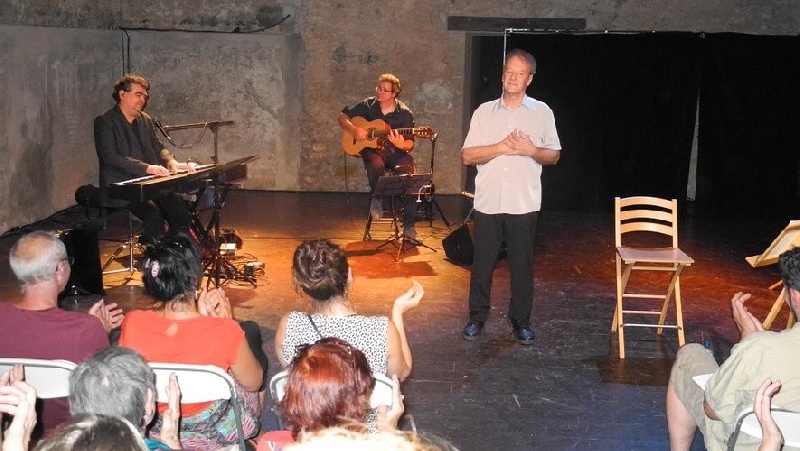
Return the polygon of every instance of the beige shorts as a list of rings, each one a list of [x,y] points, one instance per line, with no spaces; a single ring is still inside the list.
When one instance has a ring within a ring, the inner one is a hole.
[[[719,367],[712,354],[700,344],[694,343],[686,345],[679,349],[670,376],[675,392],[678,398],[693,417],[701,432],[705,435],[705,430],[704,391],[693,379],[692,377],[715,372]]]

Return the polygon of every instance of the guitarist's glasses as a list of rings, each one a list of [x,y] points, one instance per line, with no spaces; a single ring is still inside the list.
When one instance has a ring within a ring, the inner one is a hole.
[[[393,88],[386,89],[379,86],[376,86],[375,90],[378,92],[390,93],[394,92]]]

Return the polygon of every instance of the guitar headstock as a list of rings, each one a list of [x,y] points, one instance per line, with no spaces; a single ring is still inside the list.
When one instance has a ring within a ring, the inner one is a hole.
[[[435,133],[432,127],[426,126],[421,127],[415,127],[413,130],[413,134],[415,137],[428,139],[433,138]]]

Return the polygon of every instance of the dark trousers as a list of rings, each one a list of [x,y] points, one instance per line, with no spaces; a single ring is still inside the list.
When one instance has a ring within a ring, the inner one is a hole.
[[[532,308],[533,292],[533,254],[538,212],[517,215],[507,214],[486,214],[475,211],[473,215],[474,221],[474,254],[471,270],[469,302],[470,320],[485,322],[489,315],[493,272],[502,248],[503,239],[506,241],[511,280],[511,297],[508,315],[509,319],[520,325],[528,325]]]
[[[141,234],[140,241],[144,244],[156,243],[164,234],[164,222],[166,221],[172,231],[185,233],[189,233],[190,217],[190,213],[188,205],[184,200],[174,196],[167,196],[165,197],[148,201],[129,204],[126,208],[143,222],[143,230]]]
[[[268,385],[269,381],[268,374],[268,359],[263,349],[263,342],[259,325],[253,321],[240,321],[239,324],[245,334],[245,338],[248,344],[248,346],[261,366],[263,371],[263,378],[262,385],[260,390],[264,390]]]
[[[401,151],[386,149],[374,149],[366,148],[361,154],[365,167],[370,187],[373,193],[379,177],[385,175],[388,169],[398,174],[413,174],[415,170],[413,157],[409,153]],[[416,197],[411,195],[402,195],[403,203],[403,223],[404,227],[408,227],[413,226],[416,218]]]

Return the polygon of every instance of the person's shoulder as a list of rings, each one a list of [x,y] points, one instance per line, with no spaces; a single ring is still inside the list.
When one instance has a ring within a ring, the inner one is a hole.
[[[104,112],[95,117],[95,121],[108,121],[121,114],[121,111],[116,105]]]
[[[526,95],[523,99],[522,105],[531,110],[541,109],[552,110],[546,103],[542,101]]]
[[[402,111],[406,112],[410,114],[414,114],[413,113],[410,107],[401,100],[397,99],[396,102],[397,102],[397,106],[400,111]]]

